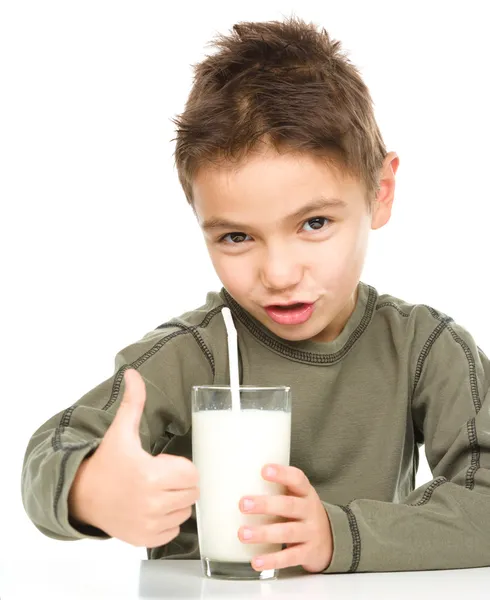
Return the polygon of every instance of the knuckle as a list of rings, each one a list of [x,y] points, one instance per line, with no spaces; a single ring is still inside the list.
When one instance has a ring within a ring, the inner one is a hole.
[[[320,529],[318,520],[314,518],[311,518],[308,523],[307,521],[308,531],[308,535],[309,539],[318,539],[321,534],[320,533]]]
[[[180,531],[180,526],[177,526],[170,531],[170,539],[173,539],[179,535],[181,530]]]
[[[192,507],[186,507],[188,508],[181,509],[174,512],[170,515],[170,525],[174,527],[179,526],[190,518],[192,514]]]
[[[171,512],[176,512],[180,511],[185,510],[192,506],[190,499],[190,495],[186,492],[179,494],[175,499],[172,505]]]
[[[190,519],[192,515],[192,507],[188,506],[190,507],[188,507],[182,511],[182,523]]]
[[[147,547],[152,548],[162,546],[167,544],[174,539],[180,534],[180,527],[174,527],[174,528],[166,530],[158,536],[153,536],[146,545]]]
[[[158,514],[162,509],[162,503],[160,499],[152,495],[148,495],[144,500],[144,513],[150,517],[150,518],[154,515]]]
[[[286,509],[289,514],[293,517],[297,516],[298,511],[296,499],[296,497],[292,496],[286,496]]]
[[[175,492],[164,492],[161,497],[161,503],[160,512],[163,512],[163,514],[169,514],[181,508],[182,504],[179,500],[175,495]]]
[[[184,497],[183,495],[182,505],[186,507],[187,507],[191,506],[195,504],[199,498],[199,493],[196,488],[192,488],[192,489],[186,491]]]
[[[315,544],[318,539],[318,529],[312,521],[311,523],[307,524],[306,529],[305,537],[309,540]]]
[[[253,536],[253,542],[256,543],[263,543],[268,542],[270,537],[270,533],[267,527],[255,527],[257,528],[252,528]]]
[[[151,470],[147,469],[142,474],[144,482],[147,488],[152,489],[157,488],[161,483],[161,477],[159,473],[155,470]]]
[[[287,522],[283,524],[283,535],[284,541],[292,541],[295,534],[295,523],[291,522]]]
[[[302,557],[302,551],[295,548],[290,548],[287,553],[285,552],[279,554],[276,561],[276,568],[284,568],[292,566],[296,566],[302,564],[304,561]]]
[[[291,471],[291,475],[292,483],[296,485],[299,485],[304,482],[305,478],[305,475],[302,470],[301,470],[296,467],[292,467]]]
[[[176,462],[175,466],[183,480],[185,480],[188,485],[196,486],[198,482],[198,472],[196,466],[188,459],[184,457],[176,457]]]
[[[291,560],[292,564],[297,565],[299,565],[305,562],[305,558],[303,550],[298,546],[292,550],[291,556]]]
[[[160,498],[156,496],[149,495],[144,501],[144,513],[148,519],[152,520],[156,518],[160,514],[164,511],[165,513],[165,501]]]
[[[173,528],[166,531],[164,536],[163,537],[163,541],[161,542],[161,546],[168,543],[177,537],[180,533],[180,528],[178,525],[177,527],[173,527]]]

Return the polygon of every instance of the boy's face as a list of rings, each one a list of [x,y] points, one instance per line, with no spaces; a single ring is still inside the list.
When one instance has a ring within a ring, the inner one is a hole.
[[[367,205],[364,188],[358,181],[341,175],[313,155],[278,154],[270,149],[263,153],[247,158],[238,168],[212,167],[199,170],[193,182],[194,209],[203,232],[213,265],[223,285],[239,304],[276,335],[287,340],[331,341],[337,337],[354,309],[370,231],[382,226],[389,220],[394,190],[394,176],[399,160],[393,152],[388,155],[380,177],[380,190],[370,212]]]

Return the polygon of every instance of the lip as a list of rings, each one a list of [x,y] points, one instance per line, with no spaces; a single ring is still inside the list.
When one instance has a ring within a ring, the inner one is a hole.
[[[282,325],[295,325],[302,324],[309,320],[313,313],[315,303],[311,303],[295,302],[296,303],[278,304],[265,306],[264,309],[269,317],[275,322]],[[288,308],[296,305],[301,305],[296,308]]]

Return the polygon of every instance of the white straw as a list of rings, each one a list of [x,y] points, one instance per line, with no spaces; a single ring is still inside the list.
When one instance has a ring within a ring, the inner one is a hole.
[[[230,309],[227,307],[223,307],[222,312],[227,333],[230,378],[230,382],[232,402],[232,411],[240,411],[239,373],[238,364],[238,352],[237,331],[236,331]]]

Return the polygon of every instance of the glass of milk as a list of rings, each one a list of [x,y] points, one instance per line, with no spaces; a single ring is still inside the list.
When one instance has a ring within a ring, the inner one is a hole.
[[[238,536],[239,528],[246,525],[257,525],[278,522],[280,518],[264,515],[247,515],[240,512],[239,501],[244,496],[281,494],[285,492],[282,486],[264,480],[261,474],[262,468],[269,463],[289,465],[291,430],[291,389],[285,386],[273,387],[240,386],[239,391],[240,406],[232,406],[231,388],[227,386],[194,386],[192,392],[192,447],[193,461],[199,473],[200,497],[196,505],[196,511],[200,552],[204,576],[230,579],[270,579],[276,577],[276,570],[257,571],[252,568],[251,560],[257,556],[282,550],[281,544],[257,544],[243,543]]]

